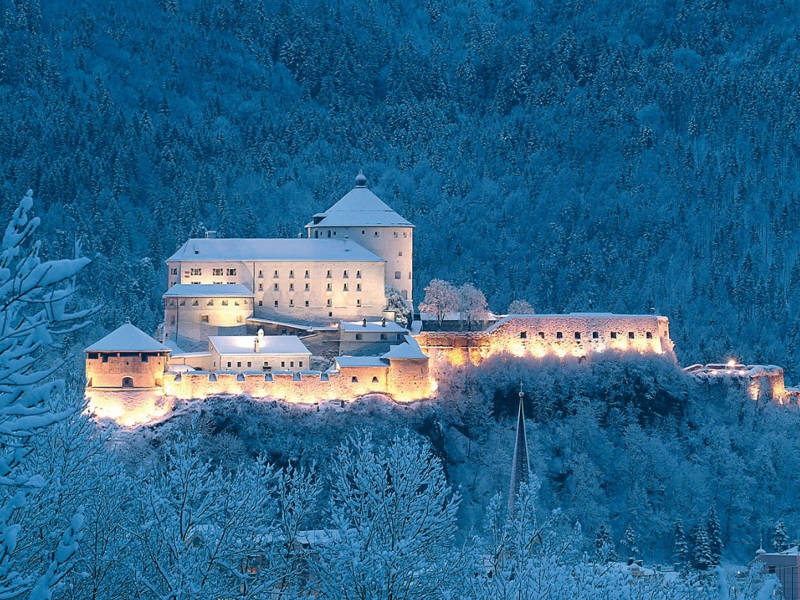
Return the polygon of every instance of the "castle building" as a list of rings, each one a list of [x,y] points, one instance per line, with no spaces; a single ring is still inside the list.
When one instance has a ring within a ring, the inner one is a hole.
[[[413,275],[413,233],[414,225],[398,214],[382,201],[366,187],[366,177],[360,171],[356,179],[356,186],[336,203],[324,212],[313,215],[312,220],[305,225],[308,238],[317,239],[325,239],[352,240],[385,260],[385,279],[386,285],[398,290],[409,305],[413,305],[412,291]]]
[[[297,322],[324,322],[382,317],[386,308],[386,286],[393,287],[410,301],[413,278],[413,225],[398,215],[367,188],[365,177],[360,173],[354,188],[324,213],[316,214],[307,228],[308,237],[296,239],[221,239],[210,237],[188,240],[167,260],[169,289],[164,293],[166,338],[188,350],[203,348],[208,335],[239,335],[245,332],[250,318],[256,326],[258,319]]]
[[[149,389],[163,387],[164,375],[168,367],[170,350],[167,346],[157,341],[130,323],[127,322],[85,349],[87,388],[104,388]]]

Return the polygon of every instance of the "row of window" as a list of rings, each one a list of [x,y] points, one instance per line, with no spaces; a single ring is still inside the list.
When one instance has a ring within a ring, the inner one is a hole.
[[[395,271],[394,276],[394,277],[396,280],[400,280],[402,277],[402,275],[400,271]],[[412,274],[410,271],[408,274],[408,279],[411,280],[412,278]]]
[[[211,269],[212,271],[212,276],[223,276],[224,274],[231,277],[237,276],[237,268],[229,268],[225,269],[215,267]],[[189,276],[202,276],[202,267],[193,267],[189,269]],[[178,267],[172,267],[170,271],[171,275],[178,275]],[[310,279],[310,270],[304,270],[304,279]],[[355,276],[358,280],[362,278],[361,270],[357,270]],[[295,277],[294,270],[290,270],[288,276],[291,280]],[[332,278],[332,270],[326,270],[326,278]],[[344,270],[342,276],[345,279],[349,278],[348,270]],[[273,278],[279,278],[279,271],[274,269]],[[258,278],[264,278],[263,270],[258,270]]]
[[[250,300],[246,299],[237,300],[233,300],[233,306],[240,306],[240,303],[246,306],[250,304]],[[223,299],[219,301],[221,306],[229,306],[230,301],[226,299]],[[214,299],[210,299],[206,301],[206,306],[213,306],[215,303]],[[197,299],[194,299],[191,304],[191,306],[199,306],[201,302]],[[186,306],[186,299],[180,299],[178,303],[179,306]],[[170,306],[175,306],[175,299],[169,299],[168,304]]]
[[[270,369],[272,368],[268,361],[263,361],[262,369]],[[243,361],[236,361],[236,367],[241,368],[243,364]],[[246,361],[246,367],[251,368],[253,364],[252,361]],[[291,369],[295,366],[295,361],[291,360],[293,361],[288,361]],[[280,361],[280,366],[285,369],[286,366],[286,361]],[[227,367],[231,369],[233,361],[227,361]],[[301,368],[303,367],[303,361],[298,361],[298,367]]]
[[[582,340],[581,332],[574,332],[574,340]],[[628,335],[628,339],[635,340],[635,332],[629,330]],[[538,337],[542,339],[546,339],[546,334],[543,330],[538,332]],[[614,331],[610,332],[610,339],[617,339],[618,332]],[[557,331],[555,335],[556,339],[563,339],[563,332]],[[526,339],[528,331],[523,331],[519,333],[521,339]],[[591,334],[592,339],[599,339],[599,332],[595,331]],[[652,339],[652,333],[648,331],[645,335],[646,339]]]
[[[326,301],[326,307],[332,307],[332,299],[328,298]],[[288,307],[295,307],[294,301],[290,297]],[[362,306],[360,298],[356,298],[356,307],[360,307]],[[279,308],[279,301],[274,299],[273,305],[275,308]],[[305,300],[303,305],[307,308],[311,306],[309,300]],[[258,302],[258,306],[263,306],[263,301],[259,300]]]
[[[363,339],[363,334],[359,333],[355,333],[355,338],[358,342],[359,341]],[[388,340],[387,334],[381,332],[380,336],[380,340]],[[391,339],[395,340],[398,338],[397,337],[393,335]]]
[[[274,282],[272,290],[276,292],[280,291],[279,284]],[[310,283],[305,283],[303,291],[308,292],[310,291]],[[343,291],[345,292],[349,291],[349,287],[348,283],[343,283]],[[326,291],[331,292],[332,290],[332,283],[327,283],[326,287]],[[357,283],[355,291],[359,292],[362,291],[361,283]],[[259,283],[257,291],[261,292],[264,291],[263,284]],[[288,290],[291,291],[295,291],[294,283],[290,283]]]

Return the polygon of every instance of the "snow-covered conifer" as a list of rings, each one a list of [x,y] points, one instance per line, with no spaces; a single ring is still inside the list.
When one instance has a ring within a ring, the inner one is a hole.
[[[787,548],[788,536],[783,520],[779,520],[775,524],[772,541],[773,549],[777,552],[781,552]]]
[[[673,536],[673,558],[676,568],[683,568],[687,566],[689,561],[689,549],[682,521],[678,520],[675,525]]]
[[[711,566],[719,565],[723,548],[723,544],[721,534],[721,526],[715,509],[713,505],[709,512],[707,524],[707,529],[709,548],[711,560]]]

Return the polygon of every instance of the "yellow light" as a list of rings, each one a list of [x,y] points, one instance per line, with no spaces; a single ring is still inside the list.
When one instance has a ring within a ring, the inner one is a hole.
[[[726,364],[728,368],[733,368],[736,366],[737,362],[737,360],[733,358],[730,358],[727,362]]]

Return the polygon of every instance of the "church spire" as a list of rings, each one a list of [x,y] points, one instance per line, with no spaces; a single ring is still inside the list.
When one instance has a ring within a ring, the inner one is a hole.
[[[518,394],[519,400],[518,415],[516,429],[516,437],[512,464],[508,505],[508,514],[510,515],[513,511],[516,500],[516,497],[522,483],[528,481],[530,477],[530,472],[528,451],[524,415],[524,394],[521,379],[520,381],[520,389]]]

